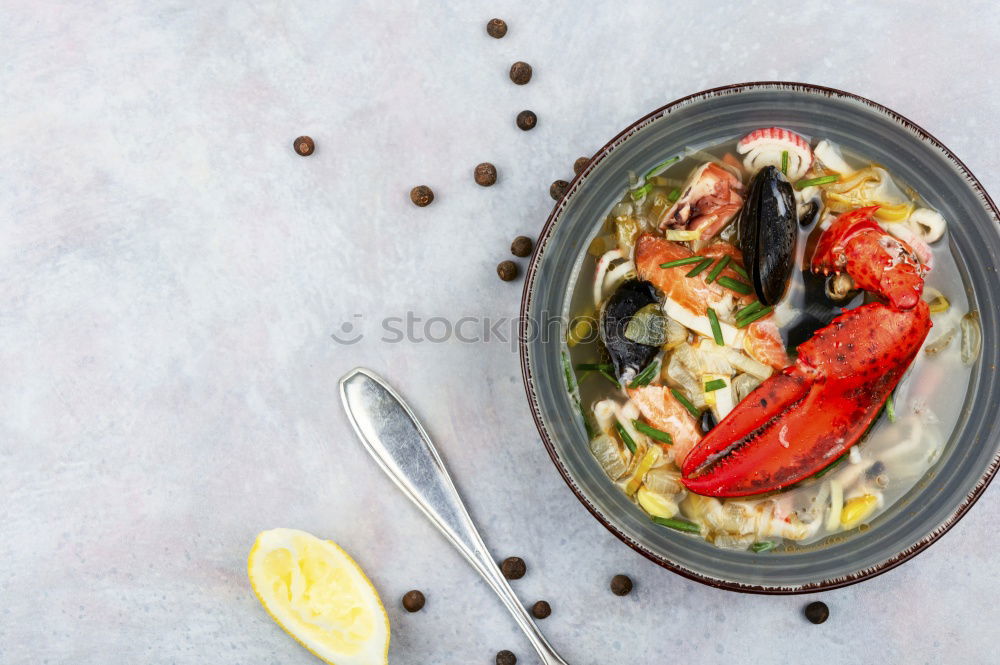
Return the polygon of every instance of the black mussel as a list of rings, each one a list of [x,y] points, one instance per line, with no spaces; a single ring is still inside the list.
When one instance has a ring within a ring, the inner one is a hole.
[[[600,331],[601,339],[613,364],[615,374],[619,381],[626,382],[650,364],[659,351],[659,347],[640,343],[628,338],[625,333],[631,319],[638,311],[651,304],[660,302],[655,288],[650,282],[633,279],[624,282],[606,302],[601,310]]]
[[[710,409],[706,409],[702,414],[700,420],[701,431],[706,434],[714,428],[717,424],[714,415]]]
[[[775,305],[787,288],[794,262],[794,253],[797,230],[797,208],[792,186],[779,169],[768,165],[754,176],[749,186],[747,198],[738,220],[739,245],[743,255],[745,266],[758,299],[765,305]]]
[[[822,205],[821,199],[817,197],[805,203],[801,208],[798,215],[800,227],[808,227],[818,220]]]

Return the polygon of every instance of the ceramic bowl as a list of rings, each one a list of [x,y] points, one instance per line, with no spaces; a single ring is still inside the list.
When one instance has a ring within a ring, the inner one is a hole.
[[[912,122],[875,102],[841,91],[797,83],[767,82],[726,86],[681,98],[641,118],[607,143],[573,182],[546,222],[526,276],[522,304],[521,359],[524,384],[541,439],[566,483],[591,513],[622,541],[657,563],[688,578],[726,589],[763,593],[800,593],[845,586],[880,574],[915,556],[947,531],[978,499],[997,470],[1000,422],[995,413],[1000,400],[1000,272],[1000,215],[980,183],[948,148]],[[543,334],[539,323],[565,317],[587,247],[610,208],[621,196],[628,169],[640,173],[687,146],[705,146],[729,140],[762,126],[782,126],[809,136],[822,136],[882,164],[915,189],[950,222],[946,239],[960,267],[970,303],[981,313],[983,349],[973,369],[965,406],[942,456],[910,493],[873,521],[868,529],[835,535],[815,545],[763,554],[718,549],[699,539],[655,525],[609,481],[589,451],[583,423],[566,390],[561,358],[564,334]]]

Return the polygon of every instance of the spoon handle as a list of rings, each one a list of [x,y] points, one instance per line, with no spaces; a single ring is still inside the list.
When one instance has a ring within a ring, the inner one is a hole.
[[[549,645],[515,595],[486,548],[439,455],[422,426],[400,396],[379,377],[367,369],[355,368],[340,380],[341,397],[351,423],[365,447],[382,469],[462,554],[498,595],[538,653],[545,665],[568,665]]]

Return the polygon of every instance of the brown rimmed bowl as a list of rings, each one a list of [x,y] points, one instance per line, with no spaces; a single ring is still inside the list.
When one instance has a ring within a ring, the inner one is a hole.
[[[617,537],[648,558],[681,575],[716,587],[753,593],[803,593],[840,587],[873,577],[907,561],[943,535],[968,511],[989,484],[1000,463],[1000,424],[995,410],[1000,401],[1000,275],[995,264],[1000,258],[1000,214],[978,180],[948,148],[908,119],[870,100],[837,90],[799,83],[758,82],[716,88],[679,99],[638,120],[607,143],[575,179],[546,222],[526,275],[521,310],[520,349],[523,378],[530,407],[542,440],[561,475],[584,506]],[[886,166],[893,174],[913,187],[951,222],[945,239],[959,266],[970,305],[981,313],[983,349],[973,369],[962,413],[939,460],[916,486],[863,530],[837,534],[815,545],[762,554],[719,549],[699,539],[654,524],[607,478],[590,452],[582,419],[567,390],[563,364],[564,334],[548,334],[557,329],[564,333],[570,301],[590,241],[613,204],[621,198],[627,170],[641,172],[688,146],[707,146],[741,136],[758,127],[775,125],[828,139]]]

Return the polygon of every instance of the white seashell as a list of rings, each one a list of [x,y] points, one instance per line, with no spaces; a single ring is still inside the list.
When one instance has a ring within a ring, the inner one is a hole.
[[[912,212],[906,223],[927,242],[931,243],[935,242],[941,238],[946,228],[946,222],[942,215],[936,211],[926,208],[918,208]]]

